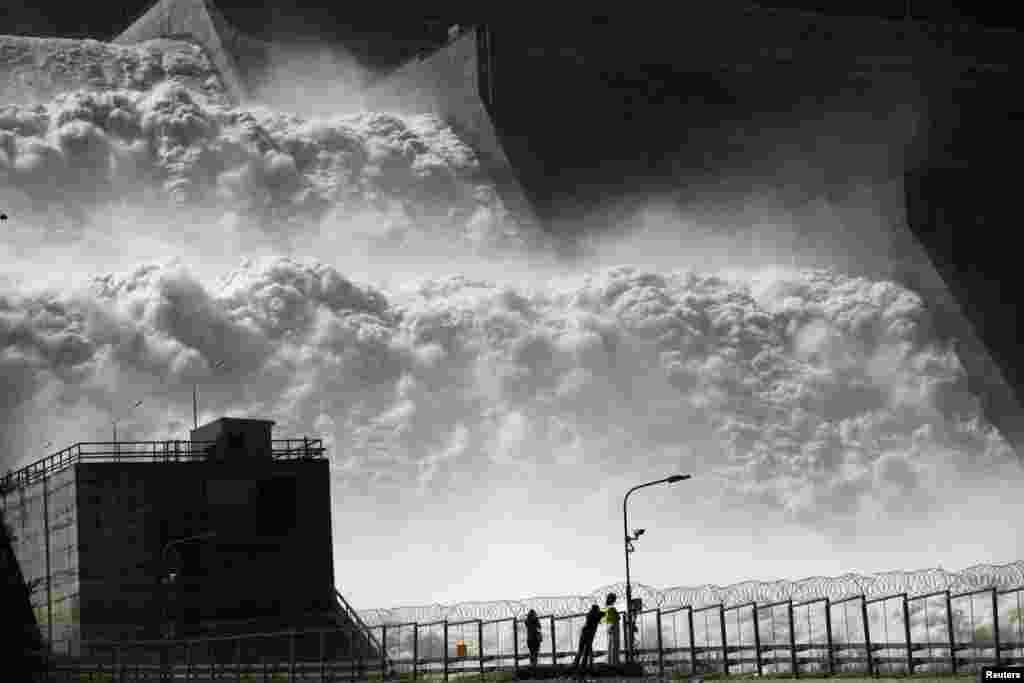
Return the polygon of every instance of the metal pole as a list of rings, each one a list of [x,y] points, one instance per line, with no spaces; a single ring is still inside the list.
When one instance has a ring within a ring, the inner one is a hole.
[[[193,388],[193,407],[194,429],[198,429],[198,420],[197,415],[198,411],[197,400],[197,385],[198,384],[194,383]]]
[[[828,669],[830,676],[835,673],[834,649],[833,644],[831,618],[831,606],[830,599],[825,597],[825,616],[826,638],[828,651],[827,655],[828,659]]]
[[[630,539],[628,529],[628,523],[627,519],[628,515],[627,506],[629,496],[635,489],[630,489],[625,496],[623,502],[623,531],[626,579],[626,588],[627,622],[629,617],[629,607],[632,599],[629,557],[630,551]],[[627,623],[625,631],[626,631],[626,659],[627,663],[631,662],[631,649],[629,646],[629,637],[631,630]]]
[[[658,656],[659,678],[664,678],[664,667],[662,625],[662,614],[660,606],[655,611],[656,619]]]
[[[757,603],[753,602],[753,632],[755,648],[755,659],[758,677],[763,676],[763,664],[759,624],[759,617]]]
[[[187,640],[185,642],[186,668],[186,676],[185,680],[187,682],[192,680],[192,669],[191,646],[191,642]]]
[[[448,623],[447,619],[443,619],[443,671],[444,679],[447,683],[448,679]]]
[[[240,637],[236,639],[235,656],[236,682],[241,683],[242,677],[241,668],[241,659],[242,639]]]
[[[417,680],[418,664],[418,623],[413,623],[413,656],[412,679]]]
[[[295,669],[296,641],[295,643],[296,635],[294,627],[289,634],[289,681],[294,680],[295,674]]]
[[[902,593],[902,609],[903,615],[905,640],[907,651],[907,665],[908,675],[913,675],[914,669],[913,645],[911,641],[911,632],[909,620],[910,619],[909,612],[908,597],[907,593]]]
[[[326,645],[326,631],[320,631],[319,636],[319,649],[320,653],[319,658],[319,663],[320,679],[321,683],[324,683],[325,677],[325,667]]]
[[[484,673],[484,662],[483,639],[483,624],[482,620],[478,620],[478,644],[479,666],[481,677]]]
[[[994,651],[994,662],[997,667],[1001,662],[999,625],[998,604],[998,596],[997,589],[993,586],[992,591],[993,625]]]
[[[720,633],[722,646],[723,664],[723,674],[728,676],[729,669],[728,650],[724,604],[719,604],[720,620]]]
[[[554,615],[550,615],[549,620],[551,640],[552,666],[555,666],[557,663],[557,652],[555,640],[555,619]]]
[[[951,672],[955,674],[958,668],[958,661],[956,651],[956,643],[953,622],[951,599],[951,592],[947,589],[945,593],[947,625],[950,656]]]
[[[47,625],[48,641],[46,646],[52,653],[53,633],[53,612],[51,550],[51,541],[49,519],[48,492],[49,477],[44,473],[42,478],[43,498],[44,536],[44,549],[46,568],[47,619]]]
[[[870,628],[868,614],[868,606],[866,596],[862,594],[861,598],[862,606],[862,617],[865,642],[866,656],[869,676],[875,676],[875,671],[873,657],[873,653],[870,635]]]
[[[514,670],[518,675],[519,669],[518,637],[518,620],[514,617],[512,622],[513,626],[513,637],[514,663]]]
[[[382,674],[386,677],[388,672],[387,669],[387,624],[385,623],[380,627],[382,628],[381,643],[381,660]]]
[[[695,633],[693,619],[693,611],[692,606],[687,606],[687,611],[689,638],[691,674],[696,674],[697,668],[697,662],[695,640]]]
[[[791,669],[794,677],[799,677],[799,672],[795,636],[794,609],[792,598],[788,602],[788,612],[789,634],[791,661]]]

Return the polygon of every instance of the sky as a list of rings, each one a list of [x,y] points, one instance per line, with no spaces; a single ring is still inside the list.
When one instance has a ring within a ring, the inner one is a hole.
[[[97,90],[49,95],[42,107],[0,106],[0,208],[10,216],[0,246],[0,466],[18,467],[74,441],[107,440],[115,415],[124,439],[184,438],[191,423],[191,387],[199,383],[203,415],[274,419],[276,438],[311,435],[325,439],[331,461],[335,575],[340,591],[359,609],[586,594],[623,580],[622,496],[631,486],[677,473],[693,474],[689,482],[643,489],[630,499],[630,527],[647,529],[631,561],[634,582],[667,587],[1014,562],[1022,550],[1008,520],[1020,518],[1021,460],[983,417],[953,350],[934,336],[921,297],[878,276],[892,259],[922,256],[889,253],[902,220],[898,180],[847,179],[794,203],[775,174],[735,176],[686,204],[652,196],[620,231],[585,235],[581,258],[560,262],[547,235],[511,222],[470,148],[435,118],[362,111],[349,90],[332,98],[315,74],[357,68],[319,50],[289,55],[288,78],[307,72],[317,97],[314,120],[284,108],[227,106],[208,61],[185,46],[98,49],[88,58],[112,65]],[[813,169],[822,160],[812,144],[778,146],[775,168]],[[842,130],[828,141],[836,166],[823,176],[843,178]],[[797,120],[788,132],[828,129],[827,116],[813,125]]]

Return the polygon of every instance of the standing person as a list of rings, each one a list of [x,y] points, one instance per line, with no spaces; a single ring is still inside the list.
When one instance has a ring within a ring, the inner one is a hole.
[[[586,619],[580,635],[579,646],[572,668],[578,672],[589,670],[593,663],[593,641],[602,617],[602,611],[597,604],[593,604],[586,617]]]
[[[606,608],[604,611],[604,621],[607,625],[608,641],[608,663],[616,666],[619,662],[620,633],[619,635],[619,615],[618,610],[614,607],[617,597],[615,593],[609,593],[606,597]]]
[[[542,641],[541,626],[539,618],[535,610],[531,609],[528,613],[525,620],[525,624],[527,632],[527,643],[529,651],[530,667],[536,669],[540,645]]]

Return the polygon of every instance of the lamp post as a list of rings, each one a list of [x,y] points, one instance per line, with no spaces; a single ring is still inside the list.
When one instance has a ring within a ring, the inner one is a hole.
[[[161,553],[161,564],[163,568],[164,574],[161,578],[161,582],[164,586],[164,616],[165,638],[171,638],[174,634],[167,627],[170,621],[169,614],[169,602],[170,586],[175,583],[177,577],[177,573],[168,572],[167,559],[167,554],[172,547],[188,542],[208,539],[217,536],[216,532],[209,532],[203,534],[195,535],[171,541],[165,544]]]
[[[193,409],[194,429],[198,429],[198,410],[197,389],[198,383],[194,381],[193,388]],[[220,360],[211,367],[211,370],[215,370],[225,365],[224,361]]]
[[[666,478],[646,483],[633,487],[625,494],[623,502],[623,524],[626,576],[626,602],[627,608],[626,613],[625,634],[626,656],[627,662],[633,662],[632,621],[632,599],[629,558],[630,553],[634,552],[633,542],[637,540],[646,530],[637,528],[633,536],[629,536],[628,525],[628,513],[627,506],[629,497],[634,491],[646,487],[664,483],[672,484],[690,479],[693,475],[673,475]]]
[[[118,447],[117,424],[121,418],[112,418],[113,443],[114,443],[115,454],[118,454],[119,449]],[[132,406],[130,410],[133,410],[138,407],[142,405],[143,401],[140,399]]]

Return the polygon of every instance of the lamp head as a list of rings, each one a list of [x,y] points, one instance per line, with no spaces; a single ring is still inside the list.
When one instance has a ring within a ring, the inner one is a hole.
[[[645,529],[634,529],[633,531],[634,537],[638,539],[639,537],[645,533]]]
[[[686,474],[688,475],[673,475],[667,478],[666,481],[671,484],[683,481],[692,478],[692,475]]]

